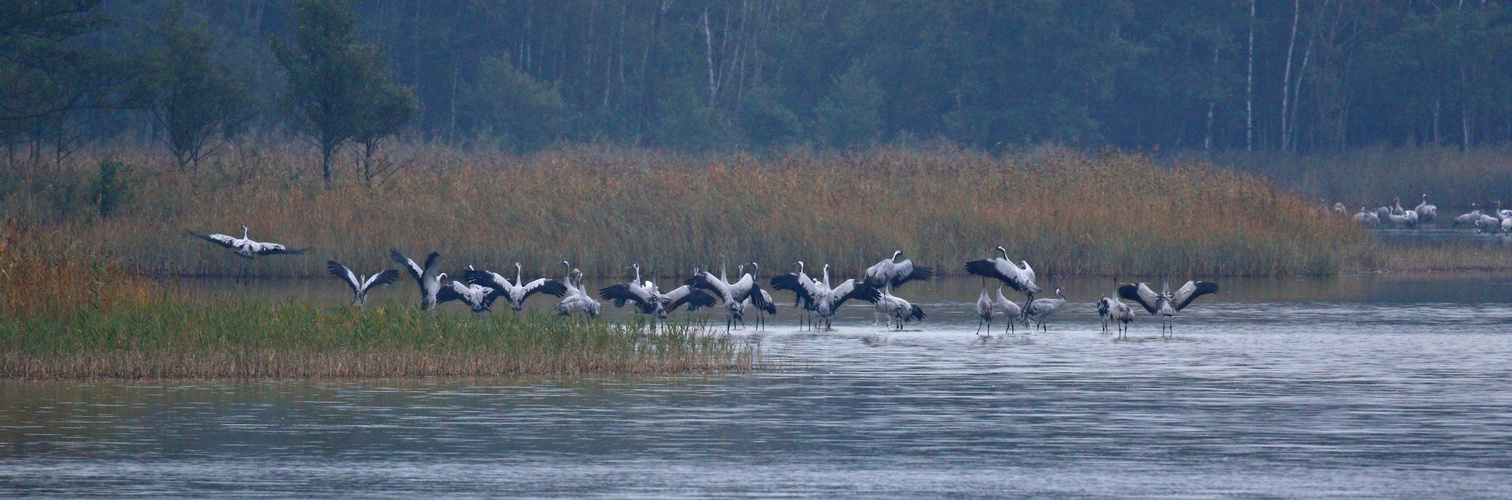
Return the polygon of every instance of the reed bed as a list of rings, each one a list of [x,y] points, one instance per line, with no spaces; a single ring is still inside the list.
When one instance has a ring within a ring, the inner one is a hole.
[[[731,262],[760,261],[768,277],[804,259],[814,271],[823,263],[833,263],[836,275],[850,275],[898,249],[945,274],[958,274],[963,261],[991,257],[995,246],[1004,245],[1012,258],[1029,260],[1041,275],[1181,274],[1186,275],[1318,275],[1335,273],[1372,244],[1365,232],[1258,178],[1196,162],[1158,163],[1142,156],[1113,153],[1091,156],[1053,149],[1003,157],[952,149],[815,153],[687,155],[584,145],[525,156],[420,145],[389,151],[399,169],[371,185],[349,177],[327,191],[307,168],[310,156],[294,149],[243,149],[198,172],[181,173],[158,155],[132,151],[117,157],[131,168],[116,184],[131,192],[107,217],[59,209],[71,186],[93,185],[92,158],[8,182],[33,188],[2,193],[10,216],[49,223],[93,246],[112,249],[122,263],[150,274],[312,276],[324,274],[323,261],[332,257],[364,272],[391,266],[386,249],[397,248],[415,257],[439,250],[452,270],[467,264],[504,271],[518,260],[534,275],[559,273],[564,258],[594,277],[619,277],[636,261],[654,275],[686,276],[694,266],[716,267],[722,254]],[[251,226],[253,238],[315,248],[312,255],[241,261],[225,250],[186,236],[184,230],[233,233],[241,223]]]
[[[0,321],[0,378],[39,379],[112,378],[308,378],[621,374],[672,374],[751,371],[758,365],[756,349],[729,336],[708,333],[702,325],[677,325],[648,334],[636,325],[575,320],[544,315],[471,317],[446,312],[428,313],[415,310],[328,308],[290,304],[271,306],[249,302],[224,304],[172,301],[144,308],[66,317]]]
[[[712,333],[702,324],[672,325],[648,334],[645,325],[610,323],[536,314],[518,316],[506,313],[476,317],[467,313],[374,307],[362,312],[350,306],[324,307],[307,304],[194,300],[168,286],[123,272],[105,256],[85,250],[57,234],[46,234],[12,221],[0,236],[0,378],[31,379],[90,378],[280,378],[465,376],[723,372],[755,369],[758,352],[749,344]]]

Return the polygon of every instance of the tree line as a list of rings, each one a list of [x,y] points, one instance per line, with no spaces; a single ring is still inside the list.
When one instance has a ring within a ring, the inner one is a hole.
[[[1049,143],[1088,148],[1309,151],[1381,144],[1477,147],[1512,142],[1512,12],[1494,0],[1221,0],[1209,2],[1138,0],[1052,0],[932,2],[890,0],[580,0],[475,2],[462,0],[36,0],[0,5],[0,139],[13,157],[58,158],[95,141],[117,138],[161,141],[183,165],[195,165],[220,142],[245,130],[302,135],[319,147],[328,176],[333,153],[351,145],[368,154],[388,137],[528,151],[562,141],[596,141],[671,149],[760,148],[799,145],[840,148],[937,140],[990,149]]]

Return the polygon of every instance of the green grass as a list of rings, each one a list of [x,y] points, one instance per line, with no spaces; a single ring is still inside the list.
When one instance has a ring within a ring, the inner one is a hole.
[[[93,378],[267,378],[485,376],[539,374],[676,373],[746,371],[756,367],[758,354],[755,347],[697,324],[674,325],[648,334],[644,324],[582,320],[538,313],[519,316],[507,313],[478,316],[460,312],[374,307],[362,312],[350,306],[317,306],[301,303],[272,304],[254,300],[225,301],[193,299],[174,287],[124,272],[109,256],[72,243],[65,233],[40,231],[13,221],[0,229],[0,378],[25,379]]]
[[[726,335],[710,333],[703,325],[674,325],[648,334],[642,325],[564,318],[544,314],[471,316],[467,313],[374,308],[361,312],[351,307],[321,307],[297,304],[269,305],[253,301],[213,303],[172,299],[146,306],[92,311],[61,317],[41,316],[0,320],[0,378],[36,379],[85,378],[289,378],[442,376],[447,377],[553,374],[678,373],[748,371],[756,367],[756,349]]]

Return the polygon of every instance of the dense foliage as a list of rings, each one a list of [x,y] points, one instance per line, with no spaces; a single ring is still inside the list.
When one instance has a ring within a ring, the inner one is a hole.
[[[1497,1],[1224,0],[1211,3],[1144,0],[913,2],[890,0],[517,1],[500,2],[364,0],[358,1],[188,0],[184,25],[210,34],[215,64],[231,67],[264,111],[253,124],[263,131],[309,123],[304,113],[279,113],[304,78],[276,56],[273,45],[299,43],[316,27],[358,22],[350,44],[374,63],[418,103],[410,130],[422,139],[531,149],[562,140],[598,140],[663,148],[758,147],[798,143],[838,147],[941,139],[988,149],[1049,142],[1080,147],[1114,145],[1126,148],[1308,150],[1378,144],[1474,146],[1507,142],[1512,133],[1512,14]],[[33,144],[29,152],[64,154],[80,142],[152,127],[145,111],[130,111],[133,79],[118,69],[172,40],[155,37],[172,0],[43,0],[0,7],[0,132],[8,144]]]

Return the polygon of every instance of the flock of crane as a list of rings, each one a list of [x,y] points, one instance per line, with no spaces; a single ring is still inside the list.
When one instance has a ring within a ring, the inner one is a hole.
[[[1394,198],[1392,205],[1368,210],[1362,206],[1359,212],[1353,214],[1353,220],[1364,227],[1373,228],[1377,227],[1407,229],[1415,228],[1421,223],[1433,222],[1437,217],[1437,206],[1429,203],[1427,194],[1423,194],[1419,204],[1411,209],[1401,207],[1400,198]],[[1450,227],[1464,227],[1474,229],[1483,233],[1512,233],[1512,210],[1503,210],[1501,201],[1495,201],[1495,210],[1481,210],[1476,203],[1471,203],[1472,210],[1451,220]],[[1341,201],[1333,205],[1332,210],[1336,213],[1344,214],[1348,210]]]
[[[393,249],[390,257],[407,271],[419,286],[421,310],[430,310],[443,303],[457,301],[468,305],[474,313],[488,312],[499,298],[509,301],[512,311],[521,312],[527,299],[539,293],[560,298],[554,309],[558,314],[598,317],[602,305],[583,284],[583,273],[564,260],[565,275],[560,281],[543,278],[525,282],[521,264],[517,262],[514,280],[497,273],[468,266],[460,280],[447,280],[448,275],[440,271],[441,257],[436,251],[429,254],[422,265]],[[902,329],[905,323],[924,320],[925,311],[892,292],[912,281],[932,279],[934,269],[916,265],[900,251],[866,269],[862,277],[831,285],[828,263],[823,266],[818,280],[806,274],[804,261],[795,262],[796,272],[775,276],[768,282],[772,290],[794,293],[794,306],[803,310],[802,327],[830,329],[839,307],[852,299],[874,304],[876,323]],[[737,266],[738,278],[730,282],[723,256],[719,276],[697,268],[681,285],[664,293],[653,280],[642,280],[640,265],[632,264],[634,279],[600,289],[598,297],[620,309],[628,303],[654,324],[685,305],[690,310],[722,306],[727,314],[726,330],[743,327],[746,312],[754,309],[758,328],[764,326],[765,315],[777,313],[774,298],[760,283],[760,266],[754,261]],[[1005,333],[1012,332],[1016,323],[1047,331],[1047,321],[1068,302],[1060,287],[1055,290],[1056,298],[1034,298],[1040,291],[1034,271],[1026,260],[1015,265],[1004,246],[997,247],[1002,256],[966,262],[964,270],[983,279],[977,304],[978,334],[991,335],[993,318],[1000,316],[1006,319]],[[1218,284],[1191,280],[1172,292],[1167,277],[1159,294],[1144,283],[1120,285],[1112,296],[1100,298],[1097,305],[1104,333],[1113,325],[1123,336],[1136,315],[1121,299],[1133,300],[1151,315],[1162,317],[1161,335],[1171,330],[1171,318],[1199,296],[1218,292]],[[257,256],[305,253],[304,249],[250,239],[246,225],[240,238],[223,234],[189,234],[232,250],[235,255],[251,260]],[[399,280],[399,270],[388,269],[369,276],[356,273],[336,260],[327,261],[327,270],[351,289],[355,306],[363,308],[370,290]],[[1003,295],[1004,286],[1026,295],[1022,306]],[[988,281],[997,280],[995,296]]]

